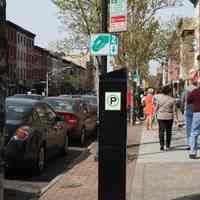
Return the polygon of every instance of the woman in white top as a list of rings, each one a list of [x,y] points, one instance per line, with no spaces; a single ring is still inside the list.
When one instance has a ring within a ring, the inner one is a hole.
[[[176,109],[176,103],[175,98],[174,98],[169,95],[173,92],[172,91],[171,87],[167,86],[164,86],[162,89],[162,94],[160,94],[156,104],[155,112],[157,116],[159,127],[159,134],[160,146],[160,150],[164,150],[165,142],[166,144],[166,149],[167,151],[170,147],[171,141],[172,127],[174,119],[174,115],[176,114],[176,120],[178,120]],[[165,132],[166,134],[166,143],[165,140]]]

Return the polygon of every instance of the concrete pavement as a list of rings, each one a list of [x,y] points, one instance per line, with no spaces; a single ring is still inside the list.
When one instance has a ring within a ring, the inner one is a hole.
[[[160,147],[158,137],[158,131],[156,130],[147,132],[144,128],[143,130],[140,145],[139,152],[137,156],[136,170],[132,185],[132,189],[131,196],[130,200],[200,200],[200,158],[196,160],[192,160],[188,158],[189,151],[186,150],[186,145],[185,130],[183,129],[174,127],[173,130],[171,150],[169,151],[160,151]]]
[[[86,157],[79,162],[70,170],[66,173],[63,173],[57,181],[49,186],[47,190],[36,199],[43,200],[63,200],[67,199],[72,200],[97,200],[98,194],[97,187],[98,189],[98,162],[93,161],[96,154],[96,148],[95,150],[96,145],[92,145],[92,148],[88,152]],[[136,126],[128,126],[128,147],[127,154],[128,152],[127,161],[127,199],[130,199],[131,192],[132,188],[131,189],[134,173],[135,160],[133,155],[138,154],[138,144],[140,140],[141,132],[142,128],[141,124]]]

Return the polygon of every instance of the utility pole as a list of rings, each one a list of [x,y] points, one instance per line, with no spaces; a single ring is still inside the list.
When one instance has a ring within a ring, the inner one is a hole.
[[[49,89],[49,72],[47,72],[46,75],[46,95],[48,98],[48,94],[49,92],[48,93]]]
[[[101,30],[102,33],[107,33],[107,29],[108,19],[107,21],[108,15],[108,0],[102,0],[101,3],[102,15]],[[107,56],[102,56],[101,61],[102,74],[106,74],[107,72]]]
[[[5,118],[5,107],[6,89],[7,89],[6,84],[5,78],[7,73],[8,66],[7,65],[7,47],[6,28],[6,0],[0,0],[0,200],[4,198],[3,189],[4,170],[2,152],[4,143],[3,141]]]

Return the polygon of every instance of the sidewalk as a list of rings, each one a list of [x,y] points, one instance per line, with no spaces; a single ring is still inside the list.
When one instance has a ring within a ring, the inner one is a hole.
[[[46,192],[40,196],[39,200],[63,200],[67,199],[72,200],[97,200],[98,194],[97,187],[98,189],[98,162],[94,161],[94,159],[96,152],[96,146],[95,143],[87,153],[88,157],[80,162],[76,165],[70,170],[60,176],[59,180],[52,184]],[[135,159],[127,159],[127,199],[130,199],[132,182],[134,174]],[[138,144],[140,139],[141,131],[132,131],[134,130],[142,130],[141,126],[136,127],[130,126],[128,129],[128,145]],[[131,146],[127,152],[131,154],[136,154],[138,148],[133,149]]]
[[[186,146],[183,144],[186,144],[185,131],[183,128],[173,128],[172,145],[172,149],[169,151],[160,152],[160,148],[157,131],[152,131],[148,132],[144,130],[142,136],[139,150],[139,154],[137,156],[137,161],[135,174],[132,186],[131,200],[200,200],[200,159],[192,160],[188,158],[189,151],[186,150]]]

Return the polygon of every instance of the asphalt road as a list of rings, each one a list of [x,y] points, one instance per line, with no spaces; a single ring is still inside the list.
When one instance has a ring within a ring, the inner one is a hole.
[[[60,176],[68,170],[72,168],[75,163],[74,163],[80,155],[81,153],[87,149],[87,147],[83,148],[82,148],[75,145],[70,147],[69,146],[69,151],[67,155],[63,156],[59,155],[55,157],[48,161],[47,166],[43,174],[39,176],[33,176],[31,170],[19,171],[15,171],[6,178],[4,182],[4,195],[4,200],[29,200],[34,198],[36,194],[44,188],[54,179],[59,176]],[[91,144],[92,140],[90,140],[87,145],[88,146]]]

